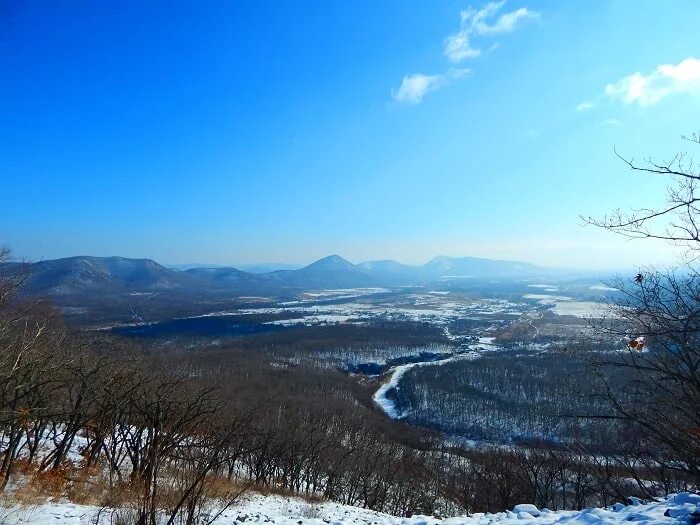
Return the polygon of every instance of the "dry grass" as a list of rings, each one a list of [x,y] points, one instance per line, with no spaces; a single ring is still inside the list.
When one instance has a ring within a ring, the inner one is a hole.
[[[207,482],[206,495],[207,497],[213,499],[226,500],[248,489],[248,484],[243,484],[233,480],[230,480],[222,476],[217,476],[215,477],[210,477]]]
[[[82,465],[68,464],[60,469],[38,472],[37,466],[24,463],[19,464],[16,489],[3,495],[0,501],[0,513],[15,506],[29,508],[52,501],[67,500],[77,504],[94,506],[103,509],[102,518],[115,525],[129,525],[134,523],[145,503],[145,495],[142,485],[127,479],[119,481],[109,476],[104,464],[89,468]],[[212,476],[207,479],[205,490],[201,503],[203,511],[211,510],[210,506],[231,500],[245,491],[257,492],[265,496],[270,495],[303,499],[307,503],[296,510],[300,517],[319,518],[321,510],[319,504],[326,500],[318,495],[301,496],[281,487],[257,486],[228,479],[224,476]],[[165,512],[175,508],[182,495],[182,483],[187,480],[178,479],[176,474],[169,472],[159,484],[158,508]]]
[[[68,462],[60,468],[46,470],[39,472],[37,464],[31,464],[24,460],[18,460],[12,489],[2,494],[7,503],[26,506],[66,499],[77,504],[94,505],[100,506],[109,495],[119,494],[118,488],[105,477],[102,468],[98,467],[89,468]]]
[[[101,507],[112,506],[119,506],[134,499],[134,488],[130,482],[116,482],[101,474],[96,476],[81,476],[73,481],[67,493],[68,499],[74,503],[86,505],[93,505]]]
[[[16,472],[22,476],[18,478],[16,485],[13,490],[5,496],[12,498],[15,503],[24,506],[37,504],[52,500],[61,499],[67,497],[66,493],[73,471],[72,467],[67,467],[56,470],[51,470],[40,472],[33,465],[24,465]]]

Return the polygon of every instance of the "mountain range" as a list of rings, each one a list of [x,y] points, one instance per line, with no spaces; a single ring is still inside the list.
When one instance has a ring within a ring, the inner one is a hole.
[[[180,270],[163,266],[149,259],[131,259],[120,257],[100,257],[80,256],[29,263],[24,266],[29,275],[23,292],[32,295],[65,296],[79,294],[133,294],[153,292],[193,293],[256,294],[273,293],[277,290],[304,290],[421,284],[448,279],[473,278],[520,278],[550,275],[555,271],[524,262],[465,257],[459,258],[440,256],[421,266],[406,265],[392,260],[372,261],[354,264],[337,255],[331,255],[302,268],[267,271],[247,271],[230,267],[199,267]],[[6,263],[4,270],[18,270],[21,263]]]

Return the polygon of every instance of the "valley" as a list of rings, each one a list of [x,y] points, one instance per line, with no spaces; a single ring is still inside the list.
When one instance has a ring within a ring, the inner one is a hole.
[[[15,439],[19,452],[35,443],[60,443],[48,458],[69,462],[64,442],[86,436],[87,442],[76,457],[111,443],[105,453],[119,477],[138,461],[123,454],[149,446],[146,422],[134,436],[122,434],[122,399],[128,399],[129,418],[158,418],[163,406],[171,406],[171,424],[179,424],[181,411],[197,406],[199,423],[189,431],[205,439],[224,439],[203,444],[212,454],[222,454],[215,464],[218,473],[228,472],[228,483],[254,483],[258,490],[286,490],[293,494],[322,494],[331,500],[397,513],[405,509],[499,509],[516,497],[506,492],[495,501],[485,486],[509,487],[517,474],[518,491],[528,491],[541,481],[521,476],[531,468],[545,468],[538,476],[561,476],[543,500],[569,506],[574,497],[599,502],[598,492],[638,493],[632,479],[642,467],[619,462],[635,454],[627,426],[612,419],[604,385],[625,385],[630,377],[608,367],[592,372],[592,362],[625,355],[626,339],[601,331],[597,325],[610,316],[609,303],[619,299],[618,290],[597,277],[516,266],[518,275],[499,275],[504,265],[478,262],[483,275],[464,276],[459,269],[432,278],[419,269],[409,279],[406,269],[383,263],[377,267],[328,257],[299,270],[283,270],[249,276],[231,268],[172,270],[151,261],[76,258],[27,268],[7,263],[1,269],[28,287],[18,286],[19,307],[24,304],[92,354],[83,356],[79,347],[65,346],[59,356],[47,345],[43,373],[51,385],[52,367],[65,367],[65,380],[57,384],[69,392],[78,384],[92,397],[90,426],[103,410],[111,411],[94,435],[80,426],[49,429],[51,419],[40,419],[42,441],[19,442],[22,432]],[[572,492],[560,490],[578,476],[595,481]],[[613,471],[600,470],[599,460],[616,464]],[[233,280],[213,286],[222,275]]]
[[[76,328],[86,333],[116,337],[165,352],[176,346],[206,353],[246,348],[246,354],[271,366],[287,368],[302,366],[324,371],[339,371],[360,384],[371,384],[373,407],[389,418],[442,433],[461,442],[524,443],[539,439],[554,444],[581,435],[584,430],[561,424],[561,412],[567,403],[579,406],[575,390],[561,370],[569,369],[568,374],[583,374],[585,352],[614,349],[617,342],[604,340],[591,329],[591,319],[605,315],[605,301],[614,295],[616,289],[601,284],[600,279],[577,275],[529,276],[529,266],[521,277],[467,277],[448,274],[428,281],[415,277],[408,282],[405,268],[367,263],[356,266],[333,256],[301,269],[301,274],[284,278],[301,288],[280,284],[267,296],[264,288],[249,289],[250,281],[241,280],[239,272],[221,268],[184,270],[187,275],[214,275],[216,279],[235,274],[237,281],[229,283],[226,297],[205,287],[183,291],[149,291],[159,279],[133,276],[136,263],[120,263],[120,267],[130,267],[130,281],[117,274],[101,280],[116,288],[130,287],[133,291],[117,293],[113,302],[101,301],[98,309],[90,310],[94,295],[87,283],[72,276],[73,289],[69,291],[64,284],[47,288],[49,299],[57,302],[69,321],[75,311],[65,303],[81,301]],[[349,286],[361,276],[365,278],[380,267],[382,274],[373,274],[373,286]],[[590,445],[601,445],[602,440],[594,435],[592,422],[584,422]],[[483,381],[505,374],[512,379],[497,387]],[[557,409],[540,406],[548,398],[562,404]],[[521,389],[529,391],[515,399],[507,392]],[[342,287],[314,287],[318,284],[346,284]],[[499,262],[489,271],[496,274],[503,269]],[[534,373],[512,372],[526,367]],[[547,393],[562,388],[568,393]],[[165,268],[148,264],[148,270]],[[29,282],[41,282],[41,274]]]

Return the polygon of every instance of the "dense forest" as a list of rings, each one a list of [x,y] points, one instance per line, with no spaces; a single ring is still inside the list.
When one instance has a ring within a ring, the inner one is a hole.
[[[408,413],[410,422],[438,429],[448,434],[476,440],[519,442],[533,440],[545,441],[554,446],[580,441],[595,449],[613,449],[618,441],[609,438],[617,425],[593,416],[610,414],[609,401],[601,393],[602,383],[588,370],[586,360],[593,358],[580,348],[577,354],[566,351],[519,352],[515,351],[491,352],[476,359],[451,362],[442,366],[414,368],[403,377],[396,399],[401,411]]]

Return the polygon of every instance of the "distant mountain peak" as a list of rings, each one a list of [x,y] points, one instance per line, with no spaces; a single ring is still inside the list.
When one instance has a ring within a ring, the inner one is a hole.
[[[427,271],[433,272],[433,277],[446,276],[475,277],[516,277],[543,271],[533,264],[519,261],[480,258],[478,257],[452,257],[441,255],[432,259],[422,267]]]
[[[350,269],[355,268],[355,265],[340,256],[336,254],[333,254],[320,259],[310,264],[305,268],[317,268],[340,269]]]
[[[342,263],[351,264],[351,263],[342,257],[336,254],[332,254],[318,260],[317,262],[322,262],[320,261],[329,262],[338,262]]]
[[[300,269],[275,270],[271,272],[251,273],[230,267],[193,268],[183,271],[169,269],[150,259],[131,259],[120,257],[98,257],[82,256],[36,262],[30,265],[30,277],[22,290],[31,295],[72,296],[96,297],[110,295],[130,296],[135,294],[172,291],[181,294],[221,294],[261,295],[300,290],[310,290],[415,284],[460,278],[522,278],[528,276],[550,274],[554,271],[523,262],[467,257],[437,256],[423,266],[405,265],[392,260],[368,261],[355,265],[335,253]]]

